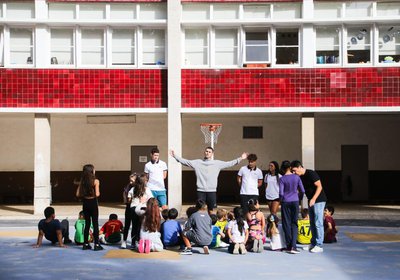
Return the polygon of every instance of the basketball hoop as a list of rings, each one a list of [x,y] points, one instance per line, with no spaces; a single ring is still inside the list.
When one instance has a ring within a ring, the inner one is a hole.
[[[214,123],[202,123],[201,125],[200,123],[201,130],[203,134],[205,139],[205,143],[210,143],[210,145],[214,150],[214,144],[216,144],[218,140],[218,137],[222,129],[222,124]]]

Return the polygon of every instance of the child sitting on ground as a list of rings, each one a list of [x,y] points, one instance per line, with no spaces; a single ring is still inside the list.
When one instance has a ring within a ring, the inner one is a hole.
[[[337,232],[336,224],[332,216],[333,216],[334,212],[334,207],[332,206],[326,206],[324,210],[324,243],[333,243],[337,242],[337,240],[336,235],[338,231]]]
[[[281,230],[279,230],[279,227],[276,220],[275,215],[271,214],[267,217],[267,225],[268,223],[267,230],[267,237],[270,238],[270,249],[273,251],[280,251],[285,248],[286,248],[286,243],[283,235],[280,234]]]
[[[78,219],[75,223],[75,233],[74,240],[77,245],[83,245],[84,243],[84,235],[85,221],[84,212],[80,210]],[[93,225],[91,225],[91,227],[89,231],[89,238],[88,242],[90,243],[93,242],[93,234],[92,229]]]
[[[297,243],[302,244],[309,245],[311,242],[312,235],[310,226],[309,213],[308,209],[306,208],[305,208],[301,210],[301,214],[302,218],[301,220],[298,220],[298,232]]]
[[[212,225],[212,242],[210,243],[210,247],[213,248],[224,248],[229,246],[230,245],[222,241],[222,238],[226,237],[222,229],[216,225],[218,221],[218,219],[217,215],[213,214],[209,217],[211,217]]]
[[[207,205],[204,201],[199,199],[196,203],[197,212],[191,214],[185,226],[182,237],[184,243],[186,247],[181,253],[183,255],[192,255],[192,243],[196,246],[202,246],[205,254],[209,254],[209,250],[208,245],[211,243],[212,239],[211,229],[212,227],[211,219],[208,213],[207,209]]]
[[[121,240],[123,239],[122,233],[123,235],[123,225],[121,221],[118,218],[117,214],[110,214],[109,216],[109,220],[102,226],[99,232],[99,241],[103,244],[121,244]]]
[[[164,248],[174,246],[178,246],[176,245],[182,246],[183,242],[181,237],[182,233],[182,229],[180,224],[176,219],[178,215],[178,213],[177,209],[173,208],[170,209],[166,211],[168,215],[166,221],[162,223],[161,228],[161,237]]]
[[[146,209],[140,231],[140,237],[138,249],[139,253],[159,252],[163,251],[163,245],[161,239],[160,226],[161,220],[158,202],[156,198],[150,198],[147,202]]]
[[[164,209],[161,211],[161,215],[164,220],[164,222],[168,220],[168,214],[169,210],[168,209]]]
[[[227,234],[229,237],[230,242],[229,246],[228,251],[233,254],[246,254],[247,252],[245,246],[248,239],[249,232],[248,231],[248,225],[243,216],[243,211],[241,207],[235,207],[233,213],[234,211],[234,220],[229,221],[228,226]]]
[[[248,208],[249,212],[246,214],[247,222],[249,226],[249,237],[246,245],[247,249],[253,252],[261,253],[263,250],[263,243],[265,227],[265,218],[263,213],[259,209],[260,205],[257,199],[250,199],[248,202]]]

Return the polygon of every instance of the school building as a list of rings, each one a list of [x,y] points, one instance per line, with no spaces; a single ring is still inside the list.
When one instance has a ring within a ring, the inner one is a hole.
[[[232,160],[244,151],[258,154],[258,167],[266,172],[269,161],[301,159],[305,167],[317,170],[330,201],[342,202],[350,201],[387,202],[399,201],[400,149],[400,2],[396,0],[261,0],[208,0],[141,0],[49,0],[17,1],[10,0],[0,2],[0,204],[32,203],[37,214],[53,202],[76,202],[75,192],[83,164],[92,163],[101,182],[101,202],[120,202],[123,188],[131,171],[141,172],[153,146],[159,147],[161,158],[168,163],[168,205],[179,208],[182,202],[193,202],[196,196],[195,176],[192,170],[182,166],[167,154],[170,148],[187,159],[201,158],[206,145],[200,127],[200,123],[222,123],[222,131],[215,146],[217,159]],[[239,165],[220,173],[218,202],[239,202],[239,188],[235,182]]]

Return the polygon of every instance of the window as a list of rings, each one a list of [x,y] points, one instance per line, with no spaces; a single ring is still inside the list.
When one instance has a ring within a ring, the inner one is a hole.
[[[368,17],[372,15],[372,2],[347,2],[346,5],[345,16],[354,18],[355,17]]]
[[[33,64],[34,60],[33,51],[33,34],[32,29],[20,28],[10,28],[10,64]]]
[[[135,65],[135,30],[129,29],[114,29],[112,33],[112,65]]]
[[[378,41],[379,45],[379,63],[389,63],[400,62],[400,26],[392,26],[379,26],[379,37]]]
[[[104,31],[96,29],[83,29],[81,35],[81,60],[83,65],[104,65]]]
[[[31,19],[35,17],[35,12],[34,1],[30,2],[27,2],[17,1],[15,2],[7,2],[7,13],[6,15],[8,19]]]
[[[264,31],[259,30],[259,31],[253,30],[255,31],[245,31],[245,63],[270,62],[269,48],[269,44],[268,31],[264,30]]]
[[[185,65],[208,65],[208,30],[186,29],[185,32]]]
[[[140,19],[143,20],[149,20],[166,19],[167,17],[167,7],[165,3],[154,3],[146,4],[142,3],[141,5],[140,3]]]
[[[400,6],[398,2],[399,1],[389,1],[387,2],[377,2],[377,15],[380,16],[399,16],[400,14]]]
[[[340,18],[341,16],[342,3],[340,2],[327,2],[329,3],[321,2],[314,2],[314,18],[319,19],[325,19],[329,18],[333,19],[336,18]]]
[[[335,27],[317,27],[316,32],[316,64],[336,64],[340,63],[340,29]]]
[[[301,18],[301,4],[297,3],[275,3],[273,6],[273,18],[276,19],[292,19]]]
[[[238,17],[238,5],[220,4],[214,4],[213,7],[213,19],[219,20],[224,19],[237,19]]]
[[[143,32],[142,44],[143,52],[143,65],[165,65],[165,34],[164,30],[154,29],[144,29]]]
[[[276,29],[276,64],[299,64],[299,42],[298,29]]]
[[[370,63],[371,59],[371,48],[370,31],[369,27],[349,27],[347,31],[347,53],[348,63]]]
[[[243,129],[243,139],[262,139],[263,137],[263,127],[261,126],[244,126]]]
[[[205,20],[210,18],[210,6],[207,4],[185,4],[184,2],[183,7],[182,16],[183,20]]]
[[[70,65],[74,64],[74,31],[70,29],[51,29],[51,64]]]
[[[79,7],[79,18],[82,19],[86,20],[91,19],[104,19],[105,17],[105,5],[103,4],[97,4],[92,3],[88,4],[80,4]]]
[[[52,19],[75,19],[76,17],[76,8],[75,4],[55,3],[49,3],[49,18]]]
[[[271,17],[270,12],[270,5],[266,4],[268,5],[243,5],[244,17],[244,19],[264,19],[269,18]]]
[[[128,4],[112,3],[110,6],[110,18],[114,20],[125,19],[135,19],[136,17],[136,5],[134,4]]]
[[[215,32],[215,65],[237,65],[237,60],[238,40],[237,29],[216,29]]]

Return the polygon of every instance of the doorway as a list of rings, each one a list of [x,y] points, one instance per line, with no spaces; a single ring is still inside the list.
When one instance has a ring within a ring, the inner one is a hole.
[[[367,201],[369,198],[369,188],[368,165],[368,145],[342,145],[341,148],[342,179],[342,184],[341,188],[343,201]]]
[[[147,162],[151,160],[150,155],[152,149],[158,147],[155,145],[148,145],[144,146],[131,146],[131,172],[142,173],[144,172],[144,167]]]

